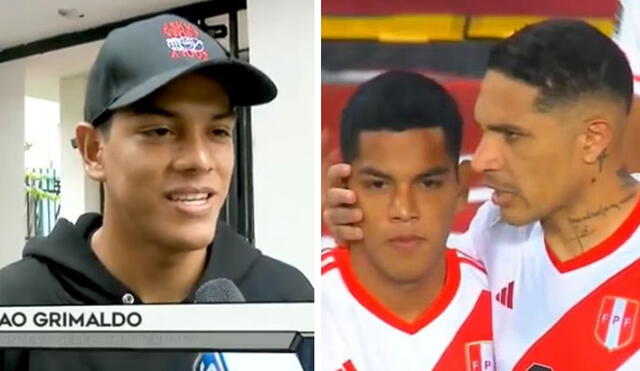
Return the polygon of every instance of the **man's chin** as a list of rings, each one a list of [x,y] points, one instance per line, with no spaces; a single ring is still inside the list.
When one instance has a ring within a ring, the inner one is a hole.
[[[417,267],[404,268],[388,269],[386,273],[387,277],[391,279],[396,284],[401,285],[405,285],[414,284],[423,280],[425,276],[425,272],[429,271],[429,265],[425,264],[424,267],[417,268]]]
[[[535,217],[532,216],[525,212],[516,210],[512,208],[508,209],[509,208],[500,208],[501,220],[506,223],[510,225],[515,227],[519,227],[524,226],[536,221]]]
[[[216,225],[212,223],[207,223],[204,225],[178,226],[169,227],[165,230],[160,232],[164,237],[164,242],[173,249],[181,251],[192,251],[205,248],[211,244],[214,238],[216,230]]]
[[[211,243],[213,239],[213,236],[195,236],[192,235],[188,236],[175,236],[172,239],[172,243],[169,244],[173,249],[186,252],[191,251],[195,251],[207,248]]]

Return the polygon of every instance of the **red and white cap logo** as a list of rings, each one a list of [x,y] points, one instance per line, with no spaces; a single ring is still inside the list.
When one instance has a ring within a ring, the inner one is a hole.
[[[199,38],[200,32],[197,28],[186,22],[177,21],[166,23],[163,27],[163,32],[166,38],[167,47],[171,50],[170,55],[172,59],[187,58],[192,58],[200,60],[204,60],[208,59],[208,54],[205,49],[203,41]]]

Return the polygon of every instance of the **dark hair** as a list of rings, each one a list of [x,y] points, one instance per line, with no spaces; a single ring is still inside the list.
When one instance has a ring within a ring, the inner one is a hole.
[[[442,128],[448,153],[455,165],[457,163],[461,145],[462,120],[455,101],[439,83],[418,73],[401,71],[391,71],[382,74],[366,82],[359,87],[342,112],[340,132],[340,143],[343,160],[347,162],[353,162],[358,154],[359,134],[364,131],[380,131],[384,130],[403,131],[411,129],[432,128]]]
[[[487,68],[504,74],[540,89],[535,108],[543,112],[563,103],[571,102],[586,94],[605,94],[620,101],[629,111],[633,94],[633,79],[630,66],[622,50],[608,37],[584,21],[558,19],[545,21],[525,27],[510,37],[496,44],[490,52]]]

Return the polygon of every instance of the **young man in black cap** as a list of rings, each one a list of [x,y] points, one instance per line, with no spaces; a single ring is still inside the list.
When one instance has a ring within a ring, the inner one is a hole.
[[[0,270],[0,305],[33,305],[163,303],[193,303],[196,289],[214,278],[228,278],[239,288],[246,301],[313,301],[313,290],[307,279],[295,268],[263,255],[228,226],[218,221],[219,213],[227,195],[234,166],[233,131],[235,123],[234,107],[267,103],[278,94],[274,83],[263,73],[251,65],[229,57],[216,41],[192,24],[176,16],[160,16],[115,30],[109,34],[90,72],[85,105],[85,120],[76,127],[76,138],[86,171],[91,178],[104,184],[105,192],[104,215],[84,214],[75,225],[62,218],[47,238],[30,241],[24,249],[22,260]],[[2,370],[55,370],[70,369],[112,370],[133,365],[175,370],[194,359],[160,358],[149,357],[145,360],[135,354],[122,354],[118,357],[101,354],[38,351],[0,355]]]

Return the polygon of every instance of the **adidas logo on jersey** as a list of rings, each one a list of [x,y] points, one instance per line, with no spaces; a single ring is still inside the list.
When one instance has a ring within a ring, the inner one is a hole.
[[[514,286],[514,281],[511,281],[507,286],[502,288],[501,291],[497,293],[495,297],[498,302],[510,309],[513,309]]]

